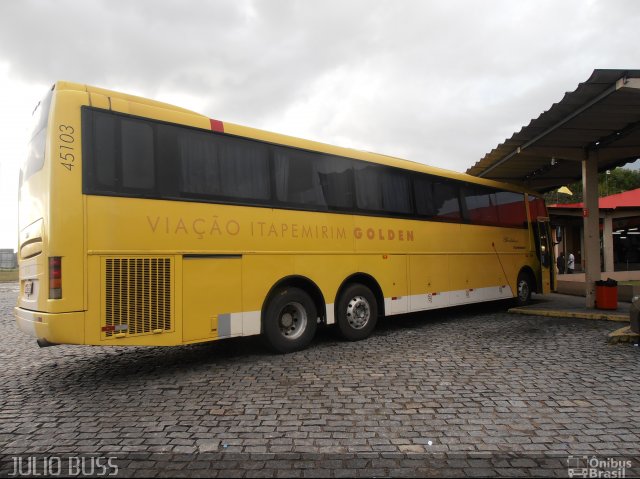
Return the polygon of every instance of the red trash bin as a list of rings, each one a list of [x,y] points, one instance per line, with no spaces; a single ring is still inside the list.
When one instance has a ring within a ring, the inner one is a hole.
[[[617,309],[618,294],[617,293],[617,280],[609,279],[606,281],[596,281],[596,308],[599,309],[613,310]]]

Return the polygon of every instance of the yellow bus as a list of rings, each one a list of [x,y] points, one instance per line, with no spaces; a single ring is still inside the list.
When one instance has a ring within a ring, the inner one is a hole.
[[[20,172],[19,215],[19,300],[14,312],[20,329],[36,337],[41,346],[57,344],[119,345],[179,345],[261,334],[277,352],[289,352],[308,347],[319,325],[334,326],[347,341],[368,338],[379,317],[507,298],[526,304],[533,292],[549,292],[552,280],[548,219],[542,198],[516,187],[382,155],[342,148],[231,124],[159,102],[79,84],[58,81],[35,110],[28,156]]]

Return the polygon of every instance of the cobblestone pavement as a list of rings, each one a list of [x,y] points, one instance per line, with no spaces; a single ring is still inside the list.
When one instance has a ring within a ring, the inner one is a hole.
[[[506,313],[507,304],[495,304],[406,316],[385,321],[370,339],[348,344],[323,331],[308,350],[288,355],[271,355],[255,337],[176,348],[123,348],[64,346],[39,349],[34,340],[16,329],[11,313],[18,292],[16,283],[0,284],[0,447],[3,462],[0,475],[7,476],[18,463],[23,471],[57,457],[65,475],[77,471],[64,469],[82,454],[95,466],[96,456],[113,457],[120,476],[219,476],[270,477],[566,475],[569,454],[579,463],[594,455],[601,460],[630,460],[636,469],[640,452],[640,348],[632,345],[606,345],[606,334],[619,327],[618,323],[512,315]],[[624,464],[627,476],[640,473]],[[46,459],[30,459],[39,453]],[[621,463],[608,461],[613,469]]]

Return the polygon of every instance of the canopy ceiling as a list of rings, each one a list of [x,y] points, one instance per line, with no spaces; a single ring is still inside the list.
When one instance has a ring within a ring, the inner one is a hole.
[[[534,190],[543,192],[580,180],[582,176],[582,160],[597,161],[598,172],[626,164],[640,158],[640,70],[594,70],[590,78],[579,85],[575,91],[566,93],[563,99],[490,152],[466,172],[471,175],[496,180],[522,184]]]

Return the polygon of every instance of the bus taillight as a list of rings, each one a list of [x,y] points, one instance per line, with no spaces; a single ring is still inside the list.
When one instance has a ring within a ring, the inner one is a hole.
[[[61,257],[49,257],[49,299],[62,299],[62,289],[61,266]]]

